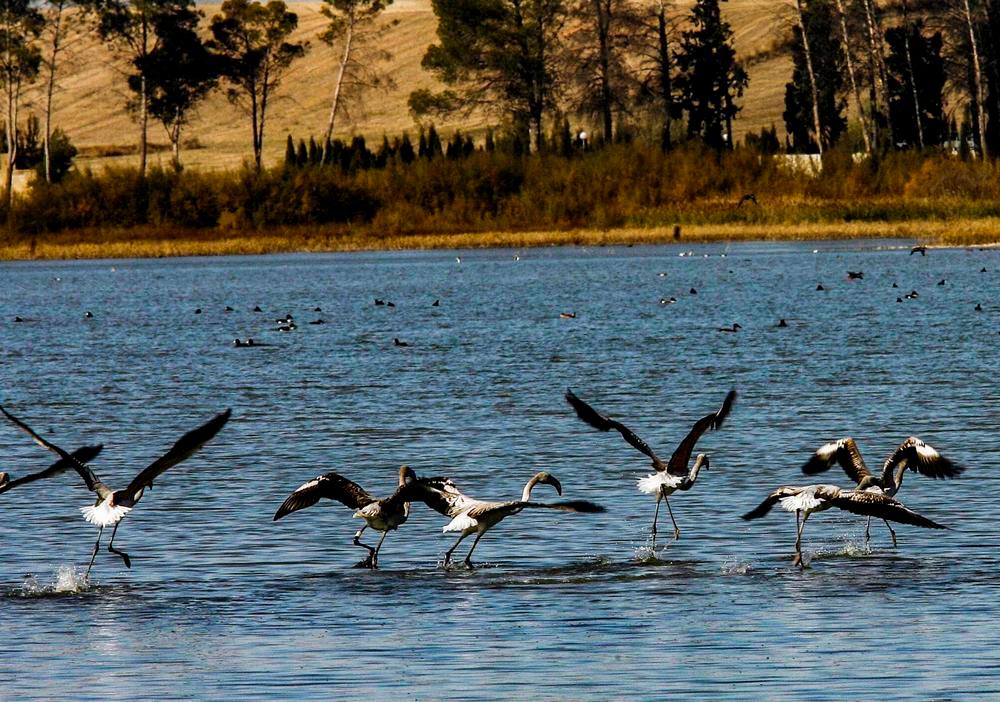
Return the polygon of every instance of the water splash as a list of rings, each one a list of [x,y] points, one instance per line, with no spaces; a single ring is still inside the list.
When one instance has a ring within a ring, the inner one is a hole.
[[[52,582],[48,584],[40,582],[35,576],[30,574],[25,577],[20,587],[13,594],[20,597],[29,598],[47,597],[86,592],[91,589],[91,584],[86,574],[82,572],[73,566],[61,566],[57,571]]]
[[[725,576],[740,575],[749,575],[752,571],[752,566],[750,562],[740,561],[734,558],[729,560],[728,560],[722,565],[721,574]]]

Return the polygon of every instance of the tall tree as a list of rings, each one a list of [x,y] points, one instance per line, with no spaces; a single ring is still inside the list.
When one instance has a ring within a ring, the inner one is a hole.
[[[429,47],[422,60],[422,65],[451,88],[436,94],[425,89],[412,92],[409,102],[412,111],[419,115],[460,111],[466,113],[479,109],[501,115],[509,120],[520,137],[526,137],[532,151],[537,150],[542,141],[544,114],[555,102],[556,80],[555,62],[560,30],[567,16],[563,0],[431,0],[438,22],[438,43]]]
[[[221,8],[221,13],[212,19],[210,27],[214,40],[213,46],[222,56],[222,74],[231,86],[226,94],[232,103],[241,106],[251,117],[253,157],[256,169],[261,169],[267,108],[275,90],[294,61],[304,56],[309,47],[308,42],[292,42],[288,39],[298,25],[298,15],[287,10],[287,6],[282,0],[270,0],[265,6],[256,0],[225,0]]]
[[[9,208],[13,200],[13,173],[17,158],[18,142],[17,136],[19,113],[24,88],[37,78],[41,61],[41,52],[37,42],[43,27],[43,18],[40,12],[31,4],[31,0],[0,0],[0,88],[3,92],[3,101],[7,155],[4,173],[4,190]]]
[[[392,0],[323,0],[322,14],[329,19],[328,28],[319,36],[323,41],[338,50],[336,73],[324,143],[331,141],[337,117],[351,103],[360,104],[366,91],[379,88],[391,89],[394,85],[392,78],[385,70],[379,70],[378,65],[393,58],[391,54],[379,45],[379,41],[390,27],[398,24],[398,19],[386,25],[378,23],[379,17]]]
[[[866,154],[872,152],[872,140],[864,103],[861,96],[860,82],[855,70],[852,51],[855,44],[852,40],[848,28],[848,21],[844,6],[843,0],[834,0],[836,9],[846,67],[852,92],[856,102],[865,150]]]
[[[968,62],[970,77],[970,92],[972,100],[971,106],[976,138],[980,151],[984,158],[988,156],[986,140],[985,83],[977,33],[978,28],[982,21],[980,7],[974,7],[970,0],[962,0],[961,5],[967,39]]]
[[[800,152],[819,152],[833,146],[846,129],[844,76],[845,58],[840,41],[837,36],[835,9],[828,0],[813,0],[803,10],[799,24],[800,31],[792,41],[793,74],[790,82],[786,84],[784,120],[795,149]]]
[[[741,97],[748,83],[748,75],[740,63],[736,61],[732,40],[732,31],[728,23],[722,20],[718,0],[697,0],[689,19],[690,28],[682,33],[677,60],[680,74],[677,81],[683,104],[688,113],[688,137],[699,137],[714,148],[733,148],[732,121],[740,109],[735,103],[736,98]]]
[[[157,45],[138,65],[139,72],[129,77],[129,87],[140,97],[144,87],[150,115],[162,123],[172,147],[172,163],[175,170],[181,170],[180,155],[181,132],[196,105],[218,84],[218,61],[198,35],[197,30],[202,13],[186,6],[178,5],[170,12],[163,12],[157,15],[154,25],[159,41]]]
[[[813,57],[809,37],[804,18],[804,12],[802,0],[796,0],[796,5],[799,33],[799,40],[809,89],[811,110],[813,121],[813,134],[822,134],[822,127],[820,117],[819,94],[813,62]],[[822,154],[823,148],[823,139],[818,139],[816,143],[819,153]]]
[[[947,138],[947,121],[944,113],[943,98],[945,83],[944,63],[941,55],[943,40],[940,31],[926,38],[923,34],[923,22],[918,21],[886,31],[886,39],[889,49],[887,60],[889,96],[889,113],[896,142],[923,147],[939,145]]]
[[[137,115],[140,128],[140,175],[144,176],[147,168],[148,152],[149,96],[148,79],[142,70],[149,65],[150,54],[155,51],[159,43],[157,27],[164,27],[163,17],[173,15],[193,5],[193,0],[81,0],[80,4],[97,15],[98,34],[127,60],[131,67],[127,80],[135,84],[137,96],[131,105]]]
[[[638,77],[628,58],[637,47],[636,39],[641,33],[639,16],[628,0],[574,0],[569,7],[577,25],[569,38],[566,46],[568,74],[575,88],[575,108],[585,114],[598,116],[604,142],[611,142],[614,136],[615,114],[620,115],[627,111],[633,95],[638,86]]]
[[[52,117],[58,70],[63,51],[66,32],[73,19],[70,9],[74,4],[74,0],[49,0],[42,8],[45,24],[44,40],[46,47],[43,53],[42,62],[45,75],[45,94],[43,140],[44,153],[43,172],[47,182],[53,182],[52,151]]]
[[[863,8],[868,42],[868,70],[870,113],[873,145],[884,143],[892,144],[893,138],[888,123],[888,108],[887,73],[884,56],[884,40],[879,16],[877,12],[874,0],[860,0]]]

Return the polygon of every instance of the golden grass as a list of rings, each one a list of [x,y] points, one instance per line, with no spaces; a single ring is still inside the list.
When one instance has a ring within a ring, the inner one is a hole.
[[[561,231],[486,232],[379,236],[370,232],[345,229],[308,227],[283,229],[264,232],[176,231],[141,230],[124,237],[125,232],[80,231],[48,236],[43,239],[24,238],[0,240],[0,260],[129,258],[150,257],[240,255],[298,252],[483,248],[488,247],[521,248],[563,245],[592,246],[720,242],[760,240],[773,241],[797,241],[843,239],[904,238],[942,246],[979,246],[1000,244],[1000,218],[946,220],[913,220],[899,223],[837,222],[782,224],[761,224],[690,225],[683,227],[680,241],[675,241],[672,227],[597,229],[580,229]]]

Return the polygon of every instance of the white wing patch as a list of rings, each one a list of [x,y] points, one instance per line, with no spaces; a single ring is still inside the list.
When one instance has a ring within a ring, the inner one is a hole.
[[[295,489],[294,493],[298,493],[302,491],[307,490],[319,484],[321,479],[317,478],[307,482]]]
[[[802,510],[810,510],[822,505],[824,501],[817,498],[813,491],[805,491],[795,495],[781,498],[780,503],[783,509],[790,512]]]
[[[651,474],[637,481],[637,486],[640,491],[647,494],[656,495],[661,491],[661,488],[675,489],[682,482],[682,477],[672,475],[664,471]]]
[[[926,461],[930,462],[940,459],[940,454],[932,447],[920,440],[916,440],[915,445],[916,450],[919,456]]]
[[[110,500],[105,500],[100,505],[83,507],[81,511],[86,521],[97,526],[103,527],[113,525],[117,523],[127,514],[131,511],[131,508],[118,505],[114,506],[110,506]]]
[[[479,523],[477,520],[469,516],[468,513],[464,513],[457,516],[448,524],[443,529],[443,533],[452,532],[460,532],[468,529],[477,527]]]

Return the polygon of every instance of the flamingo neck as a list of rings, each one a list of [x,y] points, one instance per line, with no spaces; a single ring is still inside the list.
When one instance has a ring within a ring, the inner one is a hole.
[[[531,478],[526,484],[522,492],[521,501],[526,502],[530,501],[530,496],[533,488],[537,483],[540,478],[536,475]]]
[[[694,464],[689,472],[688,479],[689,483],[692,484],[696,481],[699,474],[703,467],[706,467],[707,463],[707,459],[703,454],[699,454]]]

